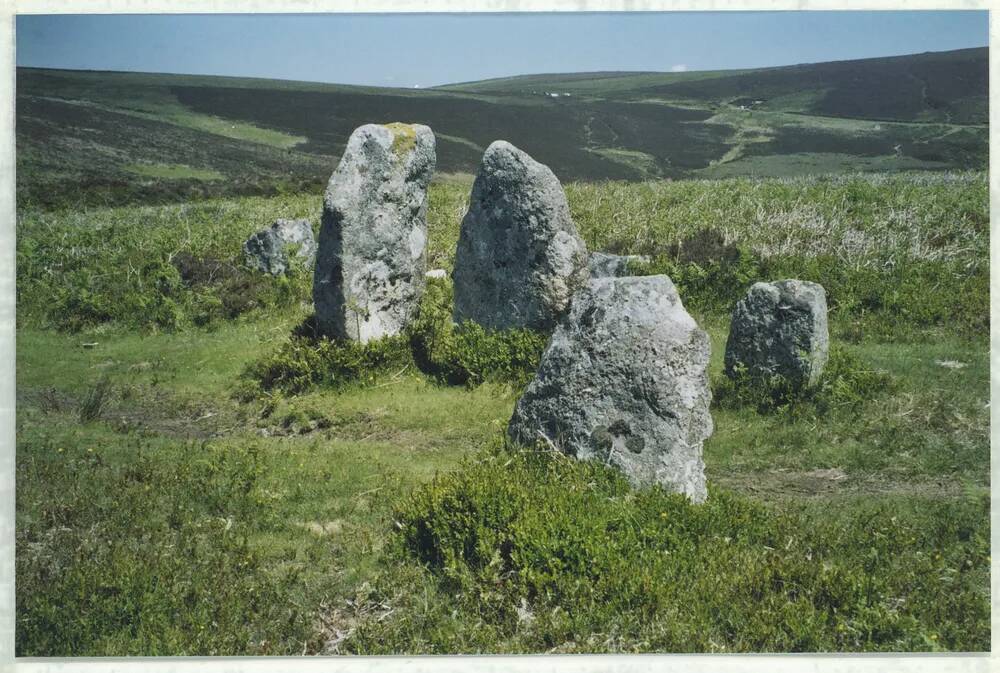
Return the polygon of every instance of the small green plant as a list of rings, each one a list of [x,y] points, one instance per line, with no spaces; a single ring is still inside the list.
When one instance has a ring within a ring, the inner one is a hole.
[[[380,374],[391,368],[401,369],[413,362],[405,337],[393,336],[362,343],[350,340],[335,340],[319,337],[294,335],[277,352],[250,364],[244,372],[244,377],[254,382],[264,391],[278,390],[290,394],[301,393],[317,385],[336,388],[363,381],[371,382]],[[236,395],[246,398],[254,393],[252,385],[241,386]]]
[[[110,379],[106,377],[102,377],[93,385],[87,391],[80,405],[79,412],[79,418],[81,423],[87,423],[96,420],[100,417],[106,403],[110,398],[112,387]]]

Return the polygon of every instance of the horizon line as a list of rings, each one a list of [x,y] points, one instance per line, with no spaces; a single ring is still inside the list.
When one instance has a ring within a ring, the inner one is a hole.
[[[15,71],[22,69],[92,73],[184,76],[189,77],[209,77],[231,79],[243,79],[350,87],[410,91],[418,90],[431,91],[458,86],[519,78],[570,75],[605,75],[618,74],[633,75],[684,74],[755,71],[770,70],[822,64],[911,57],[929,54],[943,54],[975,50],[989,50],[989,44],[986,45],[935,51],[926,51],[821,61],[801,62],[759,67],[715,68],[677,71],[665,70],[596,70],[522,73],[424,86],[420,85],[408,86],[389,86],[374,84],[353,84],[321,80],[297,79],[286,79],[253,75],[237,75],[184,72],[57,67],[25,65],[15,65]]]

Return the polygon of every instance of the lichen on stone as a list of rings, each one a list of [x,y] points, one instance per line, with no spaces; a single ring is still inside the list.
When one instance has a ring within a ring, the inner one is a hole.
[[[393,133],[392,151],[396,156],[402,158],[416,147],[416,131],[412,125],[398,122],[383,125]]]

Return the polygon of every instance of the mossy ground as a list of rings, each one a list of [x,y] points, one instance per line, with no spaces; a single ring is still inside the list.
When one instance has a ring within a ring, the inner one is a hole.
[[[715,432],[705,445],[706,472],[713,490],[708,507],[694,507],[659,491],[633,493],[602,467],[497,448],[521,384],[464,380],[462,386],[403,364],[332,385],[237,396],[246,368],[280,354],[308,313],[308,272],[253,284],[236,270],[241,240],[277,217],[316,217],[319,195],[223,200],[153,208],[100,209],[73,214],[24,211],[18,221],[16,644],[18,655],[226,654],[520,652],[979,650],[989,649],[989,426],[987,192],[984,175],[963,174],[823,180],[567,185],[570,206],[591,249],[651,253],[675,275],[686,305],[711,336]],[[831,334],[847,358],[824,397],[773,406],[726,401],[721,374],[730,303],[762,270],[810,272],[832,288]],[[428,267],[450,269],[469,182],[431,186]],[[429,344],[435,361],[468,372],[489,364],[495,342],[479,337]],[[873,282],[888,259],[895,262],[894,283]],[[707,229],[724,233],[720,247],[697,233]]]

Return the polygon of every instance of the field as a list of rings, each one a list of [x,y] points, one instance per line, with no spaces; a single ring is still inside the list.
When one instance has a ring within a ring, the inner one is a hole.
[[[670,73],[585,73],[525,76],[417,90],[197,76],[17,69],[17,183],[19,204],[51,208],[134,203],[162,203],[208,197],[281,194],[317,190],[325,183],[351,131],[362,123],[400,121],[426,123],[436,132],[439,175],[474,174],[484,148],[497,139],[509,140],[549,166],[564,180],[629,180],[833,174],[861,170],[875,172],[985,169],[987,158],[987,52],[986,48],[758,70]],[[150,174],[135,167],[169,166]]]
[[[590,249],[653,254],[649,272],[668,271],[690,312],[711,335],[714,433],[704,447],[710,499],[701,507],[657,489],[634,492],[606,467],[563,459],[536,447],[507,447],[500,438],[518,394],[538,358],[538,335],[465,332],[442,325],[449,298],[448,282],[432,284],[413,334],[360,350],[317,342],[308,335],[310,273],[299,267],[287,278],[255,277],[238,264],[241,241],[278,217],[319,219],[322,198],[314,193],[232,196],[158,205],[49,209],[30,199],[20,203],[17,222],[16,648],[18,656],[217,655],[527,652],[984,651],[990,648],[989,347],[988,187],[982,171],[941,171],[795,178],[567,183],[573,217]],[[730,309],[752,281],[784,277],[814,280],[828,288],[834,356],[820,389],[808,397],[744,399],[720,376]],[[450,269],[471,183],[456,177],[430,186],[428,267]],[[337,142],[288,125],[276,137],[264,131],[245,160],[280,174],[282,151],[329,168]],[[193,153],[128,159],[160,187],[175,177],[209,190],[227,166],[196,161]],[[121,122],[184,134],[207,134],[202,121],[156,122],[138,107]],[[252,117],[260,108],[225,99],[246,117],[224,143],[273,128]],[[615,165],[656,165],[621,149]],[[750,131],[737,161],[758,161]],[[90,115],[93,108],[60,103],[60,114]],[[192,104],[192,91],[172,86],[177,100]],[[479,146],[488,139],[448,131]],[[827,120],[829,130],[858,121]],[[280,147],[299,135],[309,144]]]

